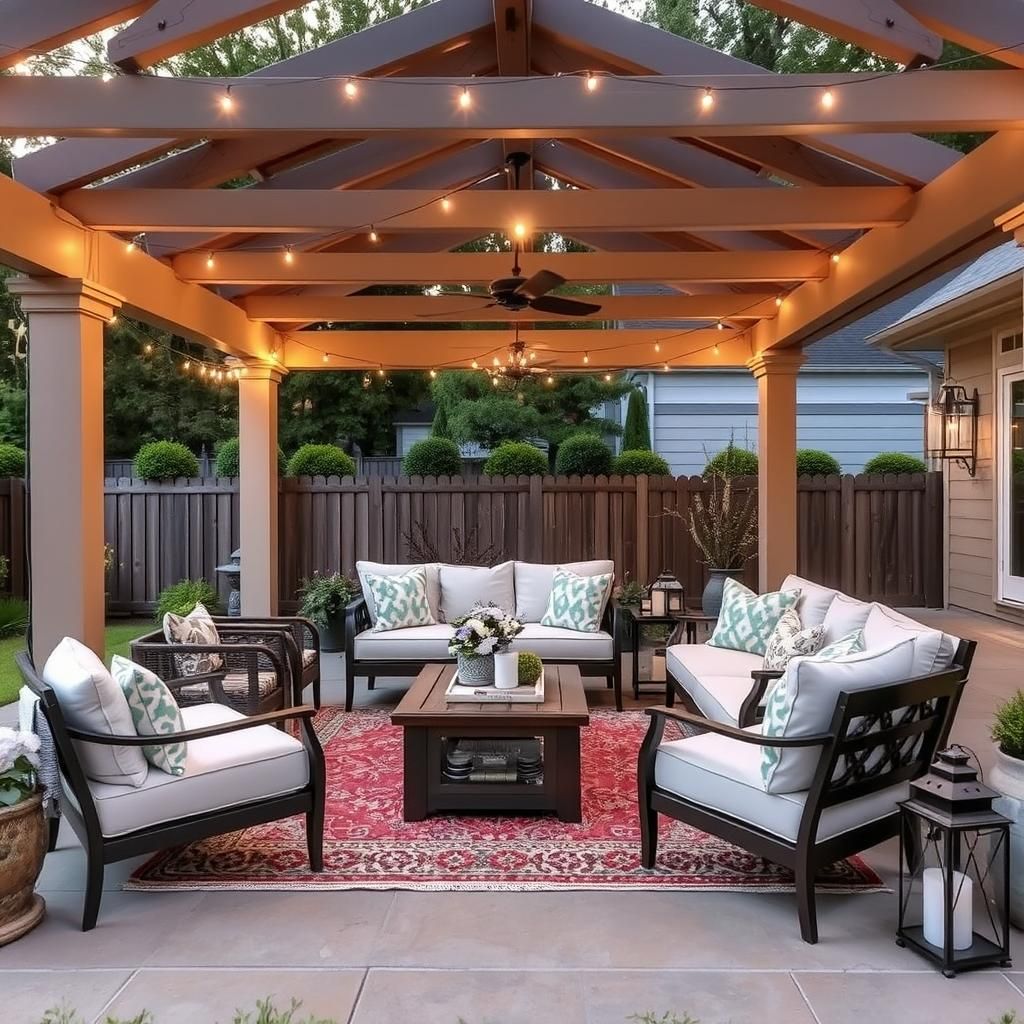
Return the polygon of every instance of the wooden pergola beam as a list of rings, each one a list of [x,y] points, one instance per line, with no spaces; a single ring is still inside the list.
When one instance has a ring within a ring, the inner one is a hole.
[[[514,225],[523,224],[528,233],[543,231],[703,231],[849,229],[896,226],[910,216],[913,192],[902,185],[863,188],[707,189],[536,190],[528,194],[466,190],[447,198],[445,190],[403,190],[242,189],[224,190],[153,189],[105,191],[87,188],[63,195],[61,205],[86,223],[100,229],[134,233],[148,231],[279,233],[365,230],[371,224],[381,231],[465,230],[482,234],[494,230],[510,233]]]
[[[1024,69],[1024,36],[1021,5],[1017,0],[971,0],[970,4],[959,0],[900,0],[901,5],[922,23],[946,39],[960,44],[975,52],[982,53],[999,50],[991,55],[995,60]]]
[[[128,251],[123,240],[76,223],[68,214],[55,208],[47,199],[0,174],[0,207],[5,213],[0,219],[0,263],[30,275],[86,280],[122,298],[125,312],[186,338],[242,357],[270,359],[279,336],[265,324],[249,319],[241,309],[203,287],[181,281],[169,267],[139,250]]]
[[[206,253],[184,253],[172,260],[175,272],[184,280],[210,284],[288,285],[352,283],[357,284],[403,283],[418,284],[445,283],[484,283],[510,274],[512,253],[437,253],[426,260],[422,254],[394,253],[310,253],[287,264],[280,253],[251,253],[228,251],[217,254],[211,267]],[[790,282],[822,279],[830,273],[828,255],[812,251],[753,252],[723,251],[694,253],[668,252],[526,253],[520,260],[525,276],[545,267],[572,281],[593,282],[665,281],[740,282]]]
[[[336,296],[287,294],[247,296],[240,304],[250,318],[270,322],[346,322],[421,323],[424,318],[436,322],[556,322],[565,319],[527,309],[515,313],[496,306],[487,307],[490,298],[479,294],[432,296]],[[603,295],[591,298],[602,307],[599,312],[583,319],[603,321],[758,319],[776,314],[776,292],[753,292],[692,295]]]
[[[601,135],[793,136],[867,132],[1018,130],[1024,128],[1024,80],[1014,70],[924,71],[895,76],[844,74],[649,77],[619,78],[602,83],[599,100],[574,76],[504,81],[468,78],[385,78],[364,85],[357,102],[347,101],[335,80],[285,81],[274,86],[241,78],[222,80],[124,76],[105,83],[99,78],[15,76],[0,80],[0,135],[114,136],[196,138],[243,137],[254,133],[309,132],[328,138],[368,137],[403,132],[442,138],[585,138]],[[712,110],[704,111],[699,101],[705,87],[723,90]],[[820,101],[825,88],[831,91],[835,104],[827,109]],[[465,88],[473,97],[467,110],[458,101]],[[230,87],[231,108],[223,108]]]
[[[283,361],[290,370],[389,369],[414,369],[471,368],[474,359],[481,371],[505,360],[508,345],[516,338],[512,331],[495,330],[478,331],[453,330],[305,331],[286,334]],[[521,336],[537,354],[536,366],[577,372],[649,367],[653,369],[686,366],[728,367],[745,365],[751,354],[749,332],[729,330],[709,329],[688,330],[530,330]]]

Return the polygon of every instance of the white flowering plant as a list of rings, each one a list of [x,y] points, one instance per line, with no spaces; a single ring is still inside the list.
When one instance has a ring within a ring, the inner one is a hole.
[[[449,654],[467,657],[488,656],[506,649],[523,630],[523,623],[496,605],[476,605],[468,613],[452,621],[455,631],[448,647]]]
[[[38,753],[40,745],[39,738],[34,733],[23,731],[16,731],[10,728],[0,727],[0,806],[12,806],[31,796],[37,789],[37,778],[36,773],[39,767]]]

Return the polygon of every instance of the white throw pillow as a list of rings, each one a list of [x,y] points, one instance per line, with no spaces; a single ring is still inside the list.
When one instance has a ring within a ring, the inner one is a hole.
[[[801,593],[795,607],[801,623],[804,628],[822,625],[829,608],[838,592],[803,578],[792,573],[785,579],[780,587],[781,591],[797,590]]]
[[[509,614],[514,614],[516,606],[514,586],[514,565],[511,560],[492,567],[483,567],[440,565],[441,607],[443,621],[450,623],[478,605],[494,604]]]
[[[610,573],[614,575],[614,562],[602,559],[558,564],[547,564],[518,561],[514,562],[515,610],[516,617],[523,622],[539,623],[547,610],[551,595],[554,573],[556,569],[564,569],[581,576],[596,576]],[[601,609],[601,617],[604,612],[604,604]],[[610,593],[604,598],[606,603]]]
[[[887,607],[876,603],[871,608],[864,625],[864,640],[866,650],[886,648],[902,640],[911,639],[914,645],[914,659],[913,676],[927,675],[949,665],[942,664],[941,653],[943,635],[940,631],[932,629],[898,614]]]
[[[415,568],[424,568],[427,584],[427,597],[431,614],[435,622],[444,622],[441,613],[439,563],[413,564],[397,564],[381,563],[360,560],[356,562],[356,570],[369,613],[371,624],[375,624],[377,617],[376,608],[365,578],[368,573],[378,576],[400,576]]]
[[[825,651],[815,656],[794,658],[768,697],[762,729],[763,736],[799,737],[825,733],[830,727],[840,694],[903,681],[911,677],[913,661],[913,643],[908,639],[888,649],[847,654],[831,660]],[[762,780],[766,791],[774,793],[801,792],[807,790],[813,781],[823,748],[816,746],[807,748],[762,747]]]
[[[116,654],[111,660],[111,674],[126,697],[138,735],[163,735],[185,731],[185,724],[178,705],[171,691],[154,672]],[[187,742],[142,747],[142,752],[147,761],[155,767],[174,776],[183,775],[186,768]]]
[[[219,634],[209,612],[202,603],[198,602],[187,616],[181,616],[168,612],[163,617],[163,630],[165,638],[169,644],[215,645],[220,643]],[[223,666],[223,659],[220,654],[212,652],[197,652],[175,656],[175,667],[180,677],[219,671]]]
[[[378,632],[422,626],[430,626],[436,623],[429,606],[425,568],[417,567],[402,575],[378,576],[372,573],[364,574],[368,591],[372,595],[378,616],[373,626],[373,632]]]
[[[68,727],[99,734],[128,736],[136,735],[132,714],[125,696],[102,662],[93,651],[73,638],[64,637],[46,661],[42,674],[43,680],[53,689]],[[74,740],[74,744],[85,775],[92,780],[109,784],[142,787],[148,774],[148,765],[140,747],[110,746]]]
[[[817,625],[803,628],[799,614],[795,608],[789,608],[784,611],[767,643],[763,666],[764,670],[783,670],[793,657],[812,655],[819,651],[824,642],[824,625]]]
[[[823,621],[825,628],[825,643],[830,644],[858,629],[863,628],[872,607],[870,603],[858,600],[838,592],[830,605]]]

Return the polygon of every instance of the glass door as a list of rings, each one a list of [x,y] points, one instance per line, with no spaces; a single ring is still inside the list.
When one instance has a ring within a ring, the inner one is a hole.
[[[1024,372],[1003,375],[1000,423],[1000,494],[1000,569],[1001,597],[1006,600],[1024,602]]]

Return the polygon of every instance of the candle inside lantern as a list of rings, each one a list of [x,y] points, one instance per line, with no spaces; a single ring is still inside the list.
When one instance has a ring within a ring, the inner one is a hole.
[[[923,932],[925,941],[941,949],[945,944],[945,910],[946,904],[943,869],[937,867],[925,869],[923,873]],[[953,946],[955,950],[965,950],[973,944],[973,881],[961,872],[953,871],[950,876],[953,889]]]
[[[664,590],[654,588],[651,592],[651,614],[655,616],[664,616],[666,613],[666,594]]]

